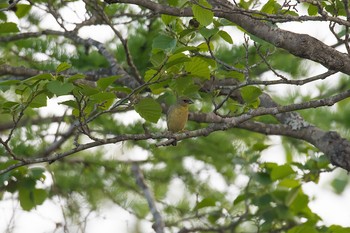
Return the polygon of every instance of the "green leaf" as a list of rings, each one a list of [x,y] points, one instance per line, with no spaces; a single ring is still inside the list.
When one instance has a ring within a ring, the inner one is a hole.
[[[174,80],[170,85],[171,89],[173,90],[179,95],[187,96],[198,91],[199,89],[199,88],[193,81],[193,79],[194,78],[186,76],[188,77],[181,77]]]
[[[261,12],[262,12],[270,14],[274,14],[277,13],[280,9],[281,11],[281,5],[279,4],[274,0],[270,0],[262,7]]]
[[[45,173],[45,169],[38,167],[33,167],[35,168],[30,168],[31,177],[32,177],[37,180],[42,179],[40,178],[45,178],[44,171]]]
[[[0,12],[0,20],[3,21],[7,21],[7,16],[4,12]],[[5,5],[4,4],[0,4],[0,9],[1,8],[3,8],[7,7],[7,3],[6,6],[1,6],[1,5]]]
[[[244,194],[239,195],[234,201],[233,204],[236,205],[241,202],[245,200],[246,200],[247,196]]]
[[[108,86],[109,86],[117,80],[120,76],[109,76],[111,77],[100,78],[97,82],[97,87],[98,87],[102,90],[106,90]]]
[[[151,54],[150,61],[154,67],[159,67],[163,66],[165,61],[166,61],[167,57],[167,56],[164,51],[158,51],[160,52],[153,53]]]
[[[74,74],[74,75],[68,78],[67,77],[67,82],[73,82],[80,79],[84,79],[86,76],[83,74]]]
[[[153,94],[154,94],[158,95],[163,93],[165,89],[165,85],[166,87],[170,82],[169,78],[168,80],[163,81],[158,83],[153,84],[149,86]]]
[[[47,106],[47,95],[45,94],[39,94],[41,95],[37,95],[30,103],[29,106],[33,108],[38,108],[42,107]]]
[[[270,145],[264,143],[258,142],[259,143],[255,143],[252,148],[252,149],[260,152],[270,147]]]
[[[20,107],[19,103],[11,101],[7,101],[3,103],[2,106],[3,110],[13,111],[19,108]]]
[[[135,111],[143,118],[147,121],[149,121],[153,123],[157,123],[161,115],[162,109],[159,103],[154,100],[155,99],[149,98],[143,98],[145,99],[141,99],[135,106]]]
[[[0,23],[0,34],[3,33],[8,33],[19,32],[19,30],[17,26],[18,25],[12,22],[7,22],[5,23]]]
[[[81,88],[78,89],[83,95],[90,96],[99,92],[100,91],[96,88],[89,85],[84,84],[80,83],[77,85]]]
[[[220,19],[215,19],[214,18],[213,23],[215,27],[219,28],[220,27],[227,26],[229,25],[224,25],[223,21],[225,20],[223,19],[222,19],[218,18]]]
[[[262,93],[261,89],[257,88],[259,87],[251,86],[247,86],[242,88],[241,89],[241,93],[243,100],[247,103],[251,103],[257,100],[258,98]]]
[[[23,18],[26,14],[27,15],[31,8],[31,5],[27,4],[16,4],[16,8],[17,8],[16,12],[15,12],[17,17],[19,18]]]
[[[133,210],[134,210],[137,215],[137,216],[141,216],[141,218],[145,218],[149,213],[149,210],[147,204],[142,202],[133,202],[132,205]]]
[[[42,204],[46,199],[47,197],[48,196],[46,191],[42,189],[26,189],[21,187],[19,190],[19,198],[20,204],[23,209],[24,210],[29,211],[38,205]]]
[[[310,16],[314,16],[318,14],[318,7],[314,5],[310,4],[308,8],[308,13]]]
[[[34,189],[36,184],[36,180],[31,177],[24,177],[26,178],[22,178],[20,181],[20,187],[24,188],[25,189],[30,190]]]
[[[161,17],[162,20],[165,25],[169,25],[169,24],[178,17],[174,16],[162,14]]]
[[[53,80],[55,81],[50,81],[47,85],[47,89],[52,93],[58,96],[66,95],[70,93],[75,87],[72,83],[64,83],[57,80]]]
[[[159,82],[156,83],[149,86],[152,92],[152,93],[157,94],[161,94],[164,90],[165,89],[164,86],[165,86],[171,81],[170,79],[166,79],[166,80]],[[145,81],[147,82],[151,81],[155,81],[161,78],[161,77],[158,71],[156,70],[150,69],[148,70],[147,70],[144,76]]]
[[[129,88],[128,87],[116,86],[111,89],[112,90],[118,92],[123,92],[129,94],[133,91]]]
[[[290,206],[291,204],[296,198],[299,192],[300,188],[300,186],[293,188],[289,191],[287,197],[286,195],[285,202],[286,206]]]
[[[308,204],[309,200],[308,196],[303,193],[300,190],[294,198],[295,199],[291,201],[289,208],[293,210],[293,211],[297,213],[300,212],[304,211]]]
[[[78,105],[76,101],[71,100],[67,100],[67,101],[60,102],[59,104],[61,104],[71,107],[75,109],[78,109]]]
[[[195,208],[193,209],[196,210],[207,207],[216,206],[216,200],[212,198],[204,198],[203,200],[196,204]]]
[[[261,172],[257,172],[259,173],[256,173],[254,177],[256,181],[263,185],[268,185],[272,183],[271,179],[269,175],[269,174]]]
[[[219,218],[220,219],[222,216],[222,212],[220,211],[213,211],[215,212],[210,212],[208,217],[208,221],[209,220],[211,224],[215,224]]]
[[[317,164],[318,168],[328,168],[330,163],[329,159],[324,155],[321,155],[317,160]]]
[[[31,190],[29,190],[24,188],[20,188],[19,191],[19,198],[20,204],[23,210],[29,211],[30,210],[35,207],[31,193]]]
[[[203,0],[200,0],[198,1],[199,5],[195,4],[192,5],[192,8],[193,14],[196,19],[201,25],[206,26],[210,25],[213,21],[214,13],[210,10],[212,7],[207,1]],[[203,8],[204,7],[206,8]],[[206,9],[207,8],[209,9]]]
[[[265,194],[261,195],[257,194],[256,196],[252,198],[252,203],[262,209],[268,207],[272,201],[273,200],[271,194]]]
[[[25,83],[39,80],[53,80],[53,75],[49,73],[42,73],[44,74],[40,74],[29,78],[23,81],[23,82],[27,82]]]
[[[220,37],[230,44],[233,44],[233,41],[231,37],[226,31],[220,30],[218,33]]]
[[[115,95],[113,93],[109,92],[100,92],[98,93],[90,96],[90,97],[92,101],[96,101],[96,103],[98,103],[100,108],[106,110],[104,109],[108,109],[114,101],[115,97]]]
[[[192,60],[189,57],[182,53],[176,53],[178,54],[171,55],[168,60],[166,64],[166,67],[169,68],[175,65],[179,64],[183,64],[184,62],[188,62]]]
[[[284,187],[290,188],[294,188],[298,186],[300,186],[300,182],[298,180],[292,179],[284,179],[279,182],[279,186]]]
[[[35,205],[41,205],[46,199],[48,195],[46,191],[47,190],[41,189],[34,189],[33,192],[34,199]]]
[[[5,81],[0,81],[0,86],[12,86],[17,84],[21,82],[20,80],[7,80]]]
[[[116,12],[120,11],[121,10],[122,10],[120,5],[118,4],[107,4],[104,8],[105,13],[109,16],[112,16],[116,14]]]
[[[72,66],[72,65],[65,62],[64,62],[59,65],[58,66],[56,69],[56,73],[59,73],[68,69]]]
[[[205,52],[209,51],[209,50],[208,46],[206,42],[204,42],[200,44],[196,47],[200,50],[198,51]],[[210,49],[212,51],[214,50],[214,46],[212,42],[209,43]]]
[[[273,168],[270,175],[272,180],[278,180],[286,177],[290,175],[295,173],[296,172],[292,169],[290,165],[286,164],[285,164]]]
[[[198,57],[193,57],[195,58],[191,58],[191,61],[185,63],[185,70],[190,74],[188,75],[200,77],[206,79],[210,79],[210,72],[208,63],[206,62],[202,59]]]
[[[326,11],[332,14],[333,15],[338,11],[335,9],[335,5],[333,4],[330,5],[326,5],[325,7]]]
[[[152,44],[152,48],[154,49],[158,49],[166,51],[172,51],[176,46],[177,40],[173,38],[166,35],[161,35],[163,34],[159,35],[155,38],[154,39]]]
[[[215,28],[209,29],[204,27],[199,30],[199,31],[204,38],[207,39],[211,38],[213,36],[220,31],[218,30],[220,29]]]
[[[244,8],[242,9],[248,10],[251,6],[251,5],[255,3],[253,1],[249,1],[241,0],[239,3],[239,7]]]
[[[198,51],[198,48],[194,46],[184,46],[176,48],[176,50],[174,50],[174,54],[179,53],[181,53],[185,51]]]
[[[157,80],[159,77],[159,73],[158,71],[153,69],[150,69],[146,71],[144,77],[144,78],[146,82],[153,81]]]
[[[350,227],[344,227],[337,225],[332,225],[329,227],[329,231],[326,233],[349,233],[350,231]]]
[[[286,232],[288,233],[319,233],[314,226],[306,225],[308,223],[305,223],[305,224],[294,227],[291,229]]]
[[[331,185],[334,191],[338,194],[344,193],[343,192],[347,186],[347,185],[349,182],[349,181],[347,177],[343,177],[342,176],[335,178],[331,183]]]
[[[195,34],[195,32],[198,30],[194,28],[187,28],[178,33],[179,39],[181,39],[187,36],[191,38],[194,38]]]

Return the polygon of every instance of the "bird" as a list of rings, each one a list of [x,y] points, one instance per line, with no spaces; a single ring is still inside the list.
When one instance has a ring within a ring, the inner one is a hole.
[[[184,129],[188,119],[188,106],[194,102],[190,99],[186,97],[180,97],[174,105],[170,106],[170,107],[167,113],[167,123],[168,131],[175,133],[182,131]],[[176,141],[171,144],[176,145]]]

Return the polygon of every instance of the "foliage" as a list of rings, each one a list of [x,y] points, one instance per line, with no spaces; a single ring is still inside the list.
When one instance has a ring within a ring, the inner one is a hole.
[[[155,232],[349,232],[348,228],[336,225],[326,226],[309,205],[311,199],[302,188],[308,182],[318,183],[323,172],[334,172],[335,168],[350,170],[347,163],[349,144],[348,121],[349,89],[346,75],[350,75],[350,63],[342,48],[349,54],[349,7],[347,1],[274,1],[261,2],[254,0],[237,2],[233,5],[225,1],[208,0],[190,1],[177,0],[165,1],[49,1],[33,0],[28,2],[20,1],[0,2],[0,164],[0,200],[9,195],[17,198],[23,211],[31,211],[45,202],[58,197],[65,201],[65,214],[76,226],[85,221],[83,202],[90,211],[101,211],[102,204],[109,201],[128,211],[138,219],[152,222]],[[196,102],[191,106],[187,131],[171,134],[165,130],[165,112],[178,96],[189,96]],[[297,34],[284,29],[284,23],[296,21],[328,21],[330,33],[338,42],[329,46],[311,36]],[[274,155],[285,161],[280,163],[263,159],[264,152],[275,144],[268,135],[280,135],[284,151]],[[343,194],[349,181],[344,172],[329,183],[336,194]],[[311,76],[307,60],[311,60],[328,68],[324,73]],[[102,41],[96,38],[95,29],[105,35]],[[331,87],[324,79],[329,78],[338,80]],[[285,86],[297,86],[292,94],[286,91]],[[182,184],[178,191],[172,184],[177,181]],[[176,147],[170,146],[173,139],[179,141]],[[56,21],[47,26],[50,15]],[[51,106],[52,100],[58,100],[58,106]],[[142,153],[133,154],[135,147]],[[84,30],[89,30],[89,34],[82,36]],[[305,86],[313,91],[304,92]],[[70,228],[63,222],[65,231]],[[331,109],[323,106],[336,105]]]

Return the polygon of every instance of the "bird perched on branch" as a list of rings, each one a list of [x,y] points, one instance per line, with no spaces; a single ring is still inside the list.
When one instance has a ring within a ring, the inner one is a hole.
[[[179,132],[183,130],[184,129],[188,119],[188,110],[189,104],[193,104],[193,101],[186,97],[182,97],[178,99],[179,100],[175,104],[170,107],[167,113],[167,126],[169,131],[173,133]],[[172,143],[174,144],[172,145],[176,145],[176,141]]]

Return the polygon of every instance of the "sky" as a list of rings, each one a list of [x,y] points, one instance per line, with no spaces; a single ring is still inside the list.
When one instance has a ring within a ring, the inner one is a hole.
[[[45,201],[43,205],[39,206],[34,210],[30,212],[22,211],[18,203],[13,196],[7,193],[0,203],[0,232],[4,232],[14,219],[14,233],[27,233],[35,232],[39,233],[50,232],[63,232],[63,228],[59,225],[64,221],[61,206],[65,204],[59,199]],[[340,195],[335,194],[329,184],[329,180],[338,175],[341,171],[339,169],[331,173],[322,173],[319,184],[309,183],[303,185],[304,192],[309,195],[312,200],[309,206],[314,211],[321,216],[325,223],[329,225],[334,224],[338,224],[344,226],[350,226],[350,201],[348,197],[350,196],[350,188],[348,188]],[[110,233],[117,233],[129,232],[135,229],[135,219],[130,213],[111,203],[107,202],[102,204],[100,212],[92,212],[88,217],[88,224],[85,229],[87,233],[99,232]],[[306,33],[328,43],[332,43],[332,39],[328,37],[328,33],[318,29],[323,23],[312,22],[312,24],[308,23],[291,23],[284,25],[286,29],[300,33]],[[95,26],[92,28],[86,28],[80,31],[81,36],[86,38],[91,37],[94,39],[102,42],[112,37],[114,33],[107,27]],[[264,161],[285,162],[280,157],[275,154],[280,154],[282,150],[280,138],[272,136],[271,139],[272,146],[263,152],[262,158]],[[77,11],[78,17],[68,8],[63,12],[64,16],[71,22],[79,22],[82,18],[84,6],[82,2],[72,3],[71,7]],[[220,181],[220,177],[213,171],[201,174],[202,178],[208,180],[219,189],[224,189],[225,185]],[[44,113],[63,108],[54,100],[50,100],[50,107],[40,110]],[[140,117],[135,113],[129,113],[124,116],[125,124],[129,124]],[[48,28],[52,28],[57,23],[50,17],[46,17],[43,21]],[[179,180],[174,180],[172,185],[176,190],[180,190],[184,188],[184,184]],[[193,159],[189,158],[185,162],[189,166],[201,168],[201,164],[196,163]],[[149,222],[142,222],[143,232],[153,232]],[[127,157],[131,154],[136,154],[144,156],[143,151],[136,149],[129,154],[123,155]],[[181,193],[174,196],[174,194],[169,193],[168,199],[174,200],[181,197]],[[322,67],[316,65],[311,72],[321,73]],[[314,83],[301,88],[306,93],[311,90],[310,85],[315,85]],[[50,185],[51,179],[49,173],[45,185]],[[239,37],[235,36],[235,43],[241,43]],[[237,190],[232,190],[232,197],[236,195]],[[281,91],[280,85],[275,91]],[[232,33],[237,33],[237,31],[232,31]],[[120,147],[120,145],[115,145],[115,147]],[[12,20],[16,21],[15,16]]]

